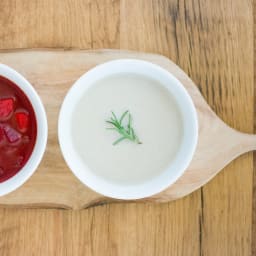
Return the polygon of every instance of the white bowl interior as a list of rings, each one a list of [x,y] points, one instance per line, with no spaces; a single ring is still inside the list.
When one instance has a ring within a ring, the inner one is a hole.
[[[66,96],[60,111],[58,128],[59,140],[62,152],[66,162],[72,171],[79,180],[87,186],[99,193],[109,197],[120,199],[137,199],[147,197],[160,192],[175,182],[183,173],[188,166],[193,156],[197,144],[198,134],[198,128],[197,113],[191,98],[183,86],[172,74],[160,67],[151,63],[145,61],[129,59],[122,59],[108,62],[97,66],[89,71],[77,80]],[[72,142],[71,123],[73,110],[77,102],[86,90],[92,86],[96,81],[105,78],[103,77],[120,73],[133,73],[147,76],[158,81],[167,88],[177,101],[183,119],[184,131],[182,143],[176,157],[165,171],[160,173],[158,177],[140,184],[132,185],[123,185],[115,184],[101,177],[95,175],[85,164],[77,154]]]
[[[15,175],[9,179],[1,183],[0,184],[0,196],[4,195],[11,192],[19,187],[28,180],[30,176],[34,173],[38,166],[43,156],[46,147],[48,130],[47,125],[47,120],[45,110],[41,100],[31,84],[21,75],[17,72],[11,68],[3,64],[0,64],[0,75],[10,80],[16,84],[26,95],[30,101],[34,110],[36,118],[37,124],[37,135],[35,145],[32,153],[28,161],[20,171]]]

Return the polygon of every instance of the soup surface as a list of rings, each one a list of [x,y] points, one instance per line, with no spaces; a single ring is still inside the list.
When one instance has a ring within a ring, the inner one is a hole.
[[[32,106],[27,97],[21,89],[11,81],[1,76],[0,77],[0,182],[3,182],[15,175],[27,162],[32,153],[35,144],[37,131],[35,114]]]
[[[112,183],[123,184],[135,184],[142,183],[155,177],[165,170],[175,157],[180,147],[183,135],[183,124],[182,117],[177,104],[174,98],[165,87],[164,87],[157,81],[140,75],[130,74],[117,74],[98,81],[83,94],[74,109],[72,123],[72,139],[74,148],[85,166],[87,166],[97,175]],[[124,140],[113,146],[113,142],[121,136],[116,131],[106,129],[110,125],[105,121],[111,117],[111,111],[114,111],[119,118],[128,109],[132,117],[132,125],[136,133],[142,144],[138,144],[128,140]]]

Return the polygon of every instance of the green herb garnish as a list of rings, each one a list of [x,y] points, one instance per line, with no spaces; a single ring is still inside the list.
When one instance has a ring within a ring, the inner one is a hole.
[[[127,139],[133,142],[138,144],[142,144],[139,139],[135,133],[133,128],[132,125],[132,118],[130,113],[127,109],[121,116],[119,120],[113,111],[112,110],[112,115],[109,120],[106,121],[107,123],[112,125],[114,127],[110,127],[106,129],[118,131],[117,132],[122,136],[114,142],[113,145],[115,145],[124,140]],[[125,118],[126,116],[127,124],[126,126],[122,124],[124,122]]]

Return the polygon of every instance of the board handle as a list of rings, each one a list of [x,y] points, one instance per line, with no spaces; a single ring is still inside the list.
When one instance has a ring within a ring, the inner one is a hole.
[[[244,153],[256,150],[256,135],[254,134],[243,133],[241,132],[236,131],[238,139],[237,142],[238,140],[237,146],[240,151],[241,154]]]

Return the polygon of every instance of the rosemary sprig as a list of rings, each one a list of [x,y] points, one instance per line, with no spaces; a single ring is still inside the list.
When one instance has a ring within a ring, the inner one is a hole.
[[[114,130],[117,132],[122,136],[114,142],[113,145],[115,145],[126,139],[138,144],[142,144],[136,134],[132,126],[132,118],[130,113],[127,109],[121,116],[119,120],[113,111],[112,110],[112,115],[109,120],[106,121],[107,123],[112,125],[112,127],[106,128],[110,130]],[[126,116],[127,117],[128,114],[128,121],[126,126],[122,124]]]

